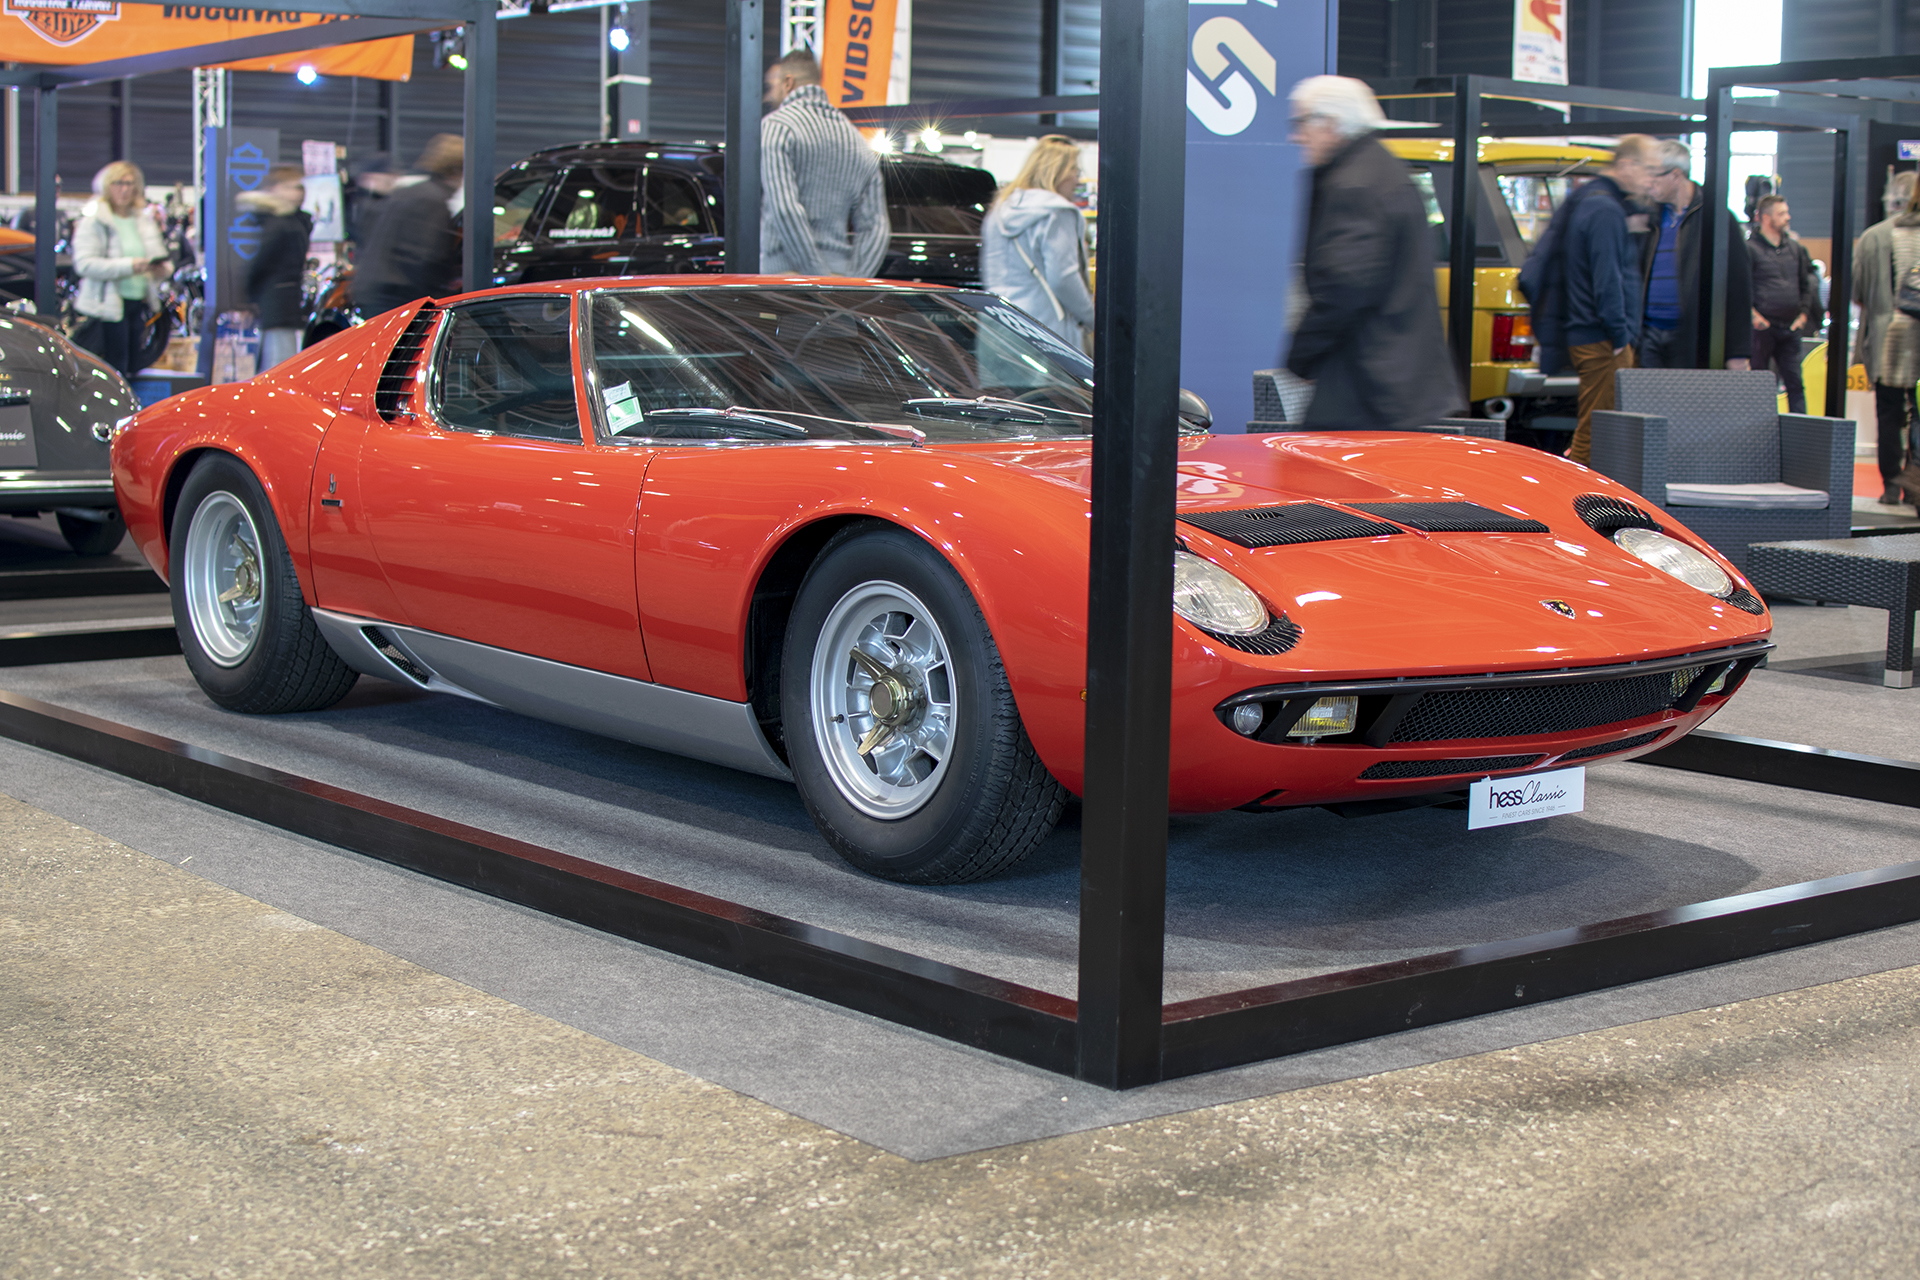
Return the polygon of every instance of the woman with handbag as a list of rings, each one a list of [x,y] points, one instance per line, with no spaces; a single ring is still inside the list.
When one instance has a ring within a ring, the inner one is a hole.
[[[1854,284],[1863,319],[1862,357],[1875,388],[1879,468],[1885,489],[1880,501],[1886,505],[1920,502],[1920,467],[1903,435],[1910,436],[1915,412],[1915,387],[1920,381],[1920,185],[1912,185],[1903,209],[1863,233],[1855,259]]]
[[[1095,317],[1087,273],[1087,252],[1083,214],[1070,198],[1080,182],[1080,150],[1072,139],[1059,135],[1041,137],[1013,182],[1000,190],[982,226],[982,276],[987,289],[1024,310],[1074,347],[1083,350]]]
[[[74,341],[129,378],[144,347],[145,325],[155,280],[164,279],[171,261],[160,227],[147,210],[143,173],[129,161],[115,161],[102,168],[93,180],[96,199],[85,208],[73,234],[73,264],[81,282],[74,308],[88,320],[73,336]]]

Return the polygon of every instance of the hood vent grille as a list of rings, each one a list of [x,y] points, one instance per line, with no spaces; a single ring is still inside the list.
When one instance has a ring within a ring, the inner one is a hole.
[[[1396,501],[1355,503],[1348,504],[1358,510],[1427,533],[1549,533],[1549,526],[1539,521],[1493,510],[1470,502],[1425,502]]]
[[[1176,519],[1243,547],[1256,548],[1337,540],[1370,538],[1400,533],[1396,526],[1366,519],[1315,503],[1298,503],[1267,507],[1225,510],[1178,511]]]
[[[1574,510],[1581,520],[1601,535],[1609,537],[1623,528],[1640,528],[1661,531],[1661,525],[1648,512],[1625,500],[1603,494],[1586,494],[1573,499]]]
[[[391,423],[400,417],[412,393],[416,369],[439,309],[433,303],[425,303],[408,323],[389,355],[380,373],[374,396],[376,409],[381,418]]]

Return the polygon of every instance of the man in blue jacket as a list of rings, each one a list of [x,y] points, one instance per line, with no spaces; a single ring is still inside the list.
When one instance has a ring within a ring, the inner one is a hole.
[[[1632,133],[1619,139],[1612,164],[1578,191],[1565,208],[1567,218],[1559,237],[1564,301],[1564,337],[1567,354],[1579,377],[1578,424],[1566,456],[1585,465],[1590,459],[1592,413],[1596,410],[1614,408],[1614,371],[1632,366],[1641,312],[1641,256],[1628,234],[1626,198],[1644,194],[1656,173],[1656,139]]]

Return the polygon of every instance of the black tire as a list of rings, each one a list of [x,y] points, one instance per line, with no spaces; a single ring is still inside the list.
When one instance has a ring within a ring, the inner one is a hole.
[[[1067,795],[1034,752],[1014,703],[1001,659],[981,612],[961,578],[932,547],[903,530],[866,525],[847,530],[830,541],[802,583],[788,627],[782,661],[781,696],[784,737],[794,778],[810,815],[830,845],[852,865],[875,876],[907,883],[954,884],[1000,875],[1032,852],[1057,823]],[[887,677],[910,697],[876,696],[883,678],[866,675],[851,650],[864,647],[886,656]],[[897,734],[860,756],[857,747],[883,721],[874,708],[904,706],[918,708],[901,716]],[[937,653],[941,661],[923,671],[913,666],[915,646]],[[915,735],[931,735],[940,757],[915,744]],[[901,784],[895,786],[879,767],[887,759]],[[843,716],[828,714],[836,704],[847,708]],[[889,600],[904,607],[888,613]]]
[[[92,520],[63,513],[56,513],[56,521],[62,536],[74,553],[83,556],[100,556],[110,554],[119,546],[125,535],[125,525],[116,507],[105,511],[106,520]]]
[[[165,353],[172,335],[173,317],[170,310],[163,309],[149,313],[141,339],[142,344],[131,360],[131,368],[136,372],[146,370],[156,363]]]
[[[172,608],[183,654],[193,676],[212,701],[228,709],[255,715],[319,710],[335,704],[353,687],[358,675],[331,650],[309,613],[277,522],[258,480],[244,464],[230,455],[214,454],[196,464],[183,487],[172,526],[169,553]],[[223,605],[214,587],[223,585],[239,595]]]

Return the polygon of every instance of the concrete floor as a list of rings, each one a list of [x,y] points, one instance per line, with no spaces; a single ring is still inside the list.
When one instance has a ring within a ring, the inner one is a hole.
[[[249,899],[16,802],[0,800],[0,1255],[5,1277],[515,1277],[557,1275],[693,1277],[1682,1276],[1911,1276],[1920,1270],[1920,1167],[1914,1065],[1920,1058],[1920,969],[1902,970],[1542,1044],[952,1159],[912,1163],[699,1080]]]

